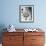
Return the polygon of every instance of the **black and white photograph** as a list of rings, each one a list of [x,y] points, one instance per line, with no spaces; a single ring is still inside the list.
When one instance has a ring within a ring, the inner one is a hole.
[[[20,19],[19,18],[20,22],[34,22],[34,5],[20,5],[19,8],[19,17]]]

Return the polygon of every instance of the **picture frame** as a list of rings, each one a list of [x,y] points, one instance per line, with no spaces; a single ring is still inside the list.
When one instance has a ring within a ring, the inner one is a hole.
[[[19,5],[19,21],[23,23],[30,23],[34,22],[34,5]]]

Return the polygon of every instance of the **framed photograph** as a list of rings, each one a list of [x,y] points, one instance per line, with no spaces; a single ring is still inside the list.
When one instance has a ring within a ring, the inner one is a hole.
[[[19,21],[22,22],[26,22],[24,23],[30,22],[34,22],[34,5],[20,5],[19,8]]]

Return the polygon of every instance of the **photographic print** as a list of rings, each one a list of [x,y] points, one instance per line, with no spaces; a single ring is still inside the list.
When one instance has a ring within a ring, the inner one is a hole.
[[[34,5],[20,5],[19,8],[19,18],[20,22],[34,22]]]

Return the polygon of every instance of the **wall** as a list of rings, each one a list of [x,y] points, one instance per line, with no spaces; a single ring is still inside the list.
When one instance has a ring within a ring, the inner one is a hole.
[[[0,0],[0,32],[3,26],[3,29],[5,27],[9,25],[9,24],[13,24],[16,28],[30,28],[28,27],[33,28],[38,28],[36,27],[42,28],[46,33],[46,7],[45,3],[46,5],[46,0]],[[20,23],[19,20],[19,5],[34,5],[34,23]]]
[[[17,28],[23,28],[36,27],[40,27],[38,26],[46,28],[46,21],[45,23],[46,16],[46,12],[45,14],[46,10],[46,5],[45,7],[46,1],[42,0],[43,1],[39,0],[24,0],[26,1],[22,0],[1,0],[1,9],[0,22],[0,26],[2,24],[6,26],[10,24],[12,24]],[[34,23],[20,23],[19,20],[19,5],[34,5]]]

